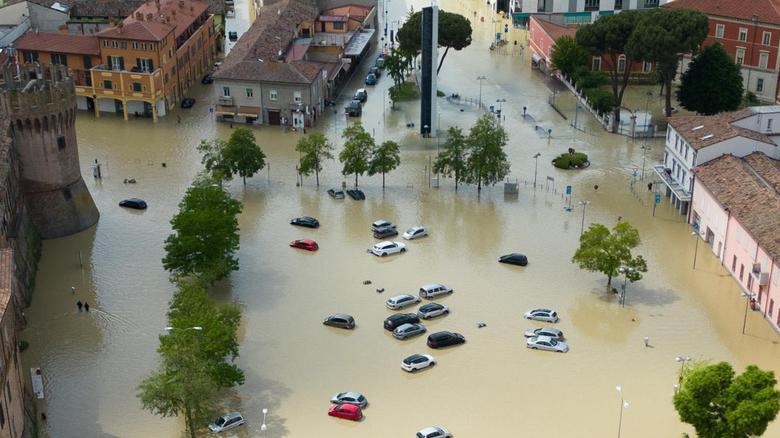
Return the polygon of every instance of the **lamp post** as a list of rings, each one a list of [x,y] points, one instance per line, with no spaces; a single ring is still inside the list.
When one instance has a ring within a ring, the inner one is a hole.
[[[621,300],[621,306],[625,308],[625,300],[627,280],[627,274],[635,272],[635,268],[623,266],[618,269],[618,271],[624,275],[624,282],[622,286]],[[646,341],[647,343],[647,338]]]
[[[692,359],[692,358],[688,356],[675,356],[675,361],[679,362],[681,365],[680,371],[678,379],[678,385],[682,384],[684,370],[686,362],[693,360]]]
[[[541,154],[540,153],[536,153],[533,157],[535,160],[535,164],[534,181],[533,185],[534,189],[536,189],[537,181],[538,157],[539,158]]]
[[[501,98],[496,100],[496,104],[497,102],[499,106],[497,114],[498,121],[499,125],[501,125],[502,111],[502,104],[508,101],[504,98]]]
[[[622,429],[622,421],[623,411],[624,409],[629,407],[629,403],[623,398],[622,389],[621,385],[616,385],[616,389],[620,396],[620,410],[619,419],[618,434],[618,438],[620,438]]]
[[[488,79],[484,76],[479,76],[476,78],[479,82],[479,92],[478,107],[481,108],[481,104],[482,88],[482,81],[486,79]]]
[[[646,153],[647,151],[651,150],[651,147],[645,144],[640,147],[641,148],[643,152],[642,159],[642,165],[641,180],[644,180],[645,173]]]
[[[694,271],[696,269],[696,265],[698,249],[699,238],[698,227],[694,229],[696,230],[692,232],[691,231],[691,235],[696,237],[695,249],[694,252],[693,267]]]
[[[742,293],[741,295],[746,298],[745,308],[744,312],[743,321],[742,332],[743,336],[745,334],[746,326],[746,322],[749,304],[752,300],[754,298],[754,294],[752,292],[748,292],[746,293]]]
[[[584,225],[585,213],[586,207],[592,202],[590,201],[585,200],[582,200],[578,201],[578,204],[582,206],[582,212],[581,231],[580,235],[581,237],[584,232]]]
[[[645,137],[647,137],[647,134],[649,129],[648,125],[649,105],[649,101],[652,96],[652,91],[647,91],[646,94],[647,98],[646,101],[645,122],[644,120]]]
[[[267,430],[267,426],[266,421],[268,410],[267,408],[263,408],[262,410],[263,416],[263,421],[260,428],[262,432],[265,432]]]

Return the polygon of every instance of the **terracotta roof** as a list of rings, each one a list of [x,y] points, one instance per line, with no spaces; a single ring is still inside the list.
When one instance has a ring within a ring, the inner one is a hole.
[[[774,145],[771,139],[765,135],[758,132],[732,125],[732,122],[753,115],[749,107],[739,111],[710,116],[697,116],[675,117],[669,119],[669,123],[677,132],[681,136],[696,150],[739,136]]]
[[[322,14],[328,16],[340,16],[345,17],[348,19],[353,19],[362,22],[369,15],[373,8],[373,6],[354,4],[347,4],[327,9],[322,11]]]
[[[317,19],[317,21],[324,22],[346,22],[348,17],[344,16],[324,15],[323,15],[320,15]]]
[[[175,39],[185,32],[208,8],[208,4],[194,0],[160,0],[158,1],[148,1],[144,3],[125,19],[120,25],[108,28],[96,34],[105,38],[130,39],[153,41],[159,41],[163,39],[173,30]]]
[[[16,49],[22,50],[73,54],[94,55],[96,56],[100,55],[99,43],[97,38],[93,36],[55,33],[38,33],[29,31],[15,42]]]
[[[679,8],[692,9],[700,11],[707,15],[733,18],[747,21],[751,21],[755,15],[760,23],[780,24],[780,1],[776,0],[674,0],[662,6],[668,8]]]
[[[780,260],[780,232],[778,232],[778,220],[780,213],[780,161],[774,160],[759,152],[755,152],[741,159],[729,153],[695,168],[697,180],[704,185],[724,208],[728,208],[732,216],[754,237],[758,244],[775,260]]]
[[[560,37],[565,36],[569,36],[574,38],[579,27],[580,26],[575,25],[571,25],[565,26],[560,25],[550,22],[531,16],[531,19],[536,21],[539,25],[553,40],[553,41],[557,41]]]

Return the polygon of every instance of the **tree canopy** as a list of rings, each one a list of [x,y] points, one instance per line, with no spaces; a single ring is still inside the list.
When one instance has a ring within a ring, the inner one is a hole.
[[[397,168],[400,164],[400,148],[397,142],[387,140],[373,150],[372,156],[369,164],[368,173],[370,176],[380,173],[382,174],[382,187],[385,188],[385,174]]]
[[[233,174],[237,174],[242,177],[244,185],[246,185],[246,178],[252,176],[265,166],[265,155],[256,142],[253,132],[245,128],[238,128],[234,130],[229,139],[224,145],[222,156],[227,166]]]
[[[681,105],[687,109],[705,115],[712,115],[727,111],[737,110],[741,104],[744,91],[740,66],[735,63],[719,43],[707,47],[694,58],[687,71],[682,74],[680,87],[677,92],[677,97]]]
[[[506,132],[501,126],[496,124],[491,115],[487,114],[480,117],[470,131],[466,141],[469,151],[467,162],[467,170],[463,180],[472,184],[477,184],[479,193],[483,184],[492,185],[504,179],[509,174],[510,166],[503,148],[509,138]]]
[[[732,366],[725,362],[695,369],[686,374],[680,389],[673,399],[674,405],[682,421],[691,424],[700,438],[743,438],[749,436],[760,436],[765,432],[769,423],[775,419],[780,408],[780,392],[776,388],[777,381],[772,371],[764,371],[753,365],[748,366],[742,375],[736,376]]]
[[[457,127],[450,127],[448,130],[448,138],[442,146],[442,150],[438,155],[432,167],[436,173],[455,178],[455,189],[458,190],[458,184],[466,174],[467,168],[468,149],[465,136],[464,136],[461,128]]]
[[[563,36],[556,40],[553,49],[551,59],[553,64],[553,68],[560,70],[566,77],[572,77],[582,70],[588,61],[588,52],[581,46],[577,43],[575,39],[569,36]]]
[[[672,83],[678,70],[680,59],[683,54],[697,51],[701,46],[709,31],[708,17],[699,11],[688,9],[676,9],[658,8],[643,12],[626,46],[626,50],[633,58],[656,63],[656,68],[664,85],[665,95],[665,113],[668,118],[672,113],[671,97],[672,93]]]
[[[373,137],[366,132],[362,125],[358,122],[349,126],[343,131],[342,136],[345,140],[344,146],[342,150],[339,154],[339,159],[343,165],[342,174],[344,175],[355,174],[355,186],[358,186],[358,176],[363,174],[368,171],[372,152],[375,144]]]
[[[202,154],[202,163],[211,177],[221,183],[232,178],[233,173],[228,163],[223,157],[227,142],[220,139],[215,139],[211,140],[202,140],[197,147],[198,151]]]
[[[608,276],[607,289],[611,289],[611,280],[619,274],[619,269],[624,266],[634,269],[626,274],[627,279],[633,282],[640,280],[643,272],[647,272],[647,267],[645,259],[641,255],[633,256],[631,251],[640,244],[639,232],[627,222],[619,221],[611,231],[602,224],[592,224],[580,237],[580,245],[571,260],[581,268],[593,272],[600,272]]]
[[[296,145],[296,150],[301,154],[298,169],[301,174],[307,176],[314,172],[316,177],[316,184],[319,188],[319,173],[322,169],[322,163],[324,160],[333,159],[333,147],[323,133],[315,132],[301,138]]]
[[[438,45],[446,48],[440,59],[437,71],[437,75],[441,68],[450,48],[460,50],[470,45],[472,40],[472,30],[470,21],[465,17],[459,14],[447,12],[440,9],[438,13]],[[414,13],[409,14],[406,21],[397,32],[396,37],[399,43],[399,50],[408,55],[414,56],[421,50],[422,12],[419,11]]]

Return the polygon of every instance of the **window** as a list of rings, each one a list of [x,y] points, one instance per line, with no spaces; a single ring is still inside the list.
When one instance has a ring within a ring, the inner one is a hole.
[[[253,98],[253,89],[251,88],[246,88],[246,94],[247,98]]]
[[[124,58],[122,57],[114,56],[110,56],[108,57],[109,61],[109,66],[111,70],[119,71],[123,71],[124,69]]]
[[[117,48],[118,44],[117,46],[117,41],[115,40],[111,40],[111,47],[113,48]]]
[[[759,59],[759,68],[766,69],[768,65],[769,53],[765,51],[761,51]]]
[[[738,65],[742,65],[744,62],[745,53],[745,49],[743,48],[737,48],[736,50],[735,61]]]
[[[771,32],[764,31],[762,37],[762,44],[765,46],[770,46],[771,44]]]
[[[739,277],[740,282],[742,282],[743,278],[744,270],[744,264],[741,264],[740,268],[740,272]]]
[[[771,118],[767,120],[767,126],[766,130],[769,132],[771,132],[772,125],[773,119],[771,119]]]
[[[592,70],[595,71],[600,71],[601,69],[601,58],[599,57],[593,57],[592,62]]]
[[[52,55],[51,53],[51,63],[56,65],[60,65],[67,66],[67,55],[63,54],[57,54],[53,53]]]
[[[62,193],[65,199],[68,200],[72,199],[72,194],[70,189],[68,188],[64,188],[62,191]]]
[[[154,70],[153,61],[152,59],[144,58],[136,58],[136,65],[139,71],[150,73]]]
[[[228,87],[223,87],[223,96],[229,97],[230,95],[230,88]]]
[[[141,49],[145,51],[147,48],[147,44],[144,42],[143,41],[140,45]]]
[[[141,83],[135,82],[133,83],[132,84],[132,88],[134,92],[142,92],[142,87]]]
[[[278,95],[277,90],[270,90],[269,95],[269,99],[272,101],[276,101],[278,97]]]
[[[773,316],[774,304],[774,300],[772,299],[770,299],[769,307],[768,311],[768,315],[771,317]]]
[[[84,56],[83,57],[83,64],[85,69],[91,69],[92,67],[92,61],[91,56],[87,55],[86,55]]]
[[[127,49],[127,42],[125,41],[120,41],[120,48],[125,49]]]
[[[333,28],[336,30],[343,30],[344,28],[344,23],[342,22],[333,22]]]
[[[37,63],[38,61],[38,53],[36,52],[24,52],[24,61],[27,63]]]
[[[738,40],[743,42],[747,41],[748,29],[746,28],[741,28],[739,29]]]
[[[598,11],[600,8],[600,0],[585,0],[584,10],[587,11]]]
[[[110,80],[104,80],[103,83],[103,88],[106,89],[112,89],[112,81]]]
[[[725,25],[721,24],[716,24],[715,38],[721,39],[724,37],[725,29]]]
[[[622,10],[623,6],[623,0],[615,0],[614,7],[615,10]]]
[[[688,156],[689,147],[686,144],[685,150],[684,157],[687,162]]]
[[[734,255],[733,258],[731,268],[732,272],[735,272],[737,259],[736,255]]]
[[[57,139],[58,149],[62,150],[65,149],[66,145],[66,141],[64,136],[59,136]]]
[[[621,55],[618,59],[617,72],[621,73],[625,72],[626,66],[626,59],[625,55]]]
[[[294,102],[297,103],[301,103],[302,100],[300,91],[295,91],[294,94]]]
[[[131,46],[131,47],[133,50],[137,50],[138,46],[138,43],[136,41],[132,41]]]
[[[108,48],[109,46],[109,41],[107,40],[103,40],[103,46],[104,48]]]
[[[643,64],[643,73],[650,73],[652,69],[652,64],[653,63],[644,61]]]
[[[756,92],[760,93],[763,92],[764,86],[764,79],[760,78],[757,79],[756,88]]]

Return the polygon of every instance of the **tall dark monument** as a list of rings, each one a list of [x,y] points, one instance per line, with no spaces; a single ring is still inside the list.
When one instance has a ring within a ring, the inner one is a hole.
[[[421,47],[422,51],[421,70],[421,111],[420,132],[424,135],[436,135],[438,127],[436,97],[437,87],[438,41],[438,6],[434,0],[431,7],[422,8],[422,16]]]

